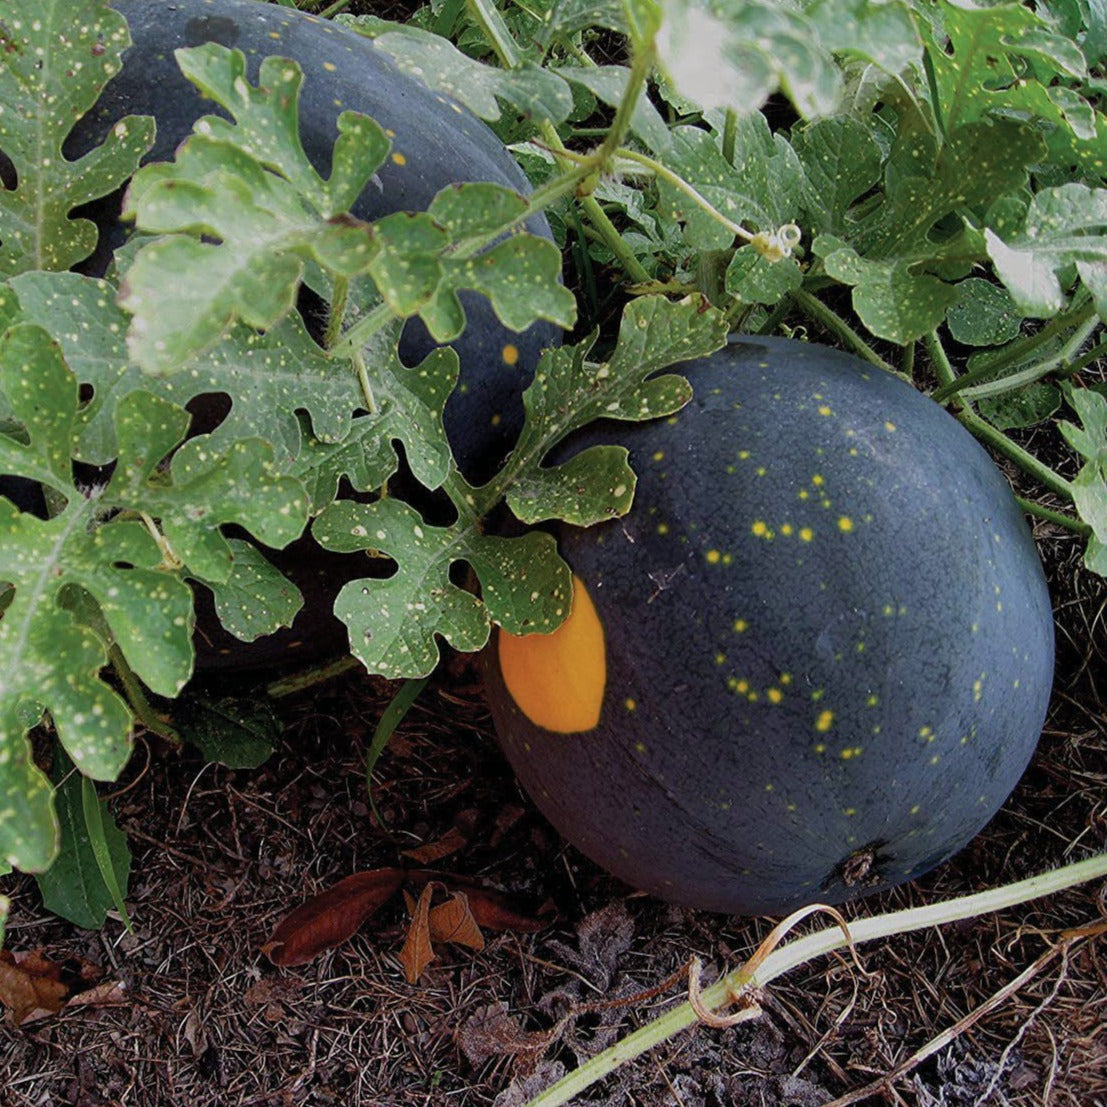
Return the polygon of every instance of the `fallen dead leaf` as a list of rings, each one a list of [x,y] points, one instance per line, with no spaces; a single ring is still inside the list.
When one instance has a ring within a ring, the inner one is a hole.
[[[551,923],[556,915],[552,905],[544,905],[535,913],[526,913],[513,897],[485,886],[475,879],[458,875],[430,870],[413,870],[406,873],[405,882],[420,888],[428,881],[436,881],[444,885],[447,889],[464,891],[474,920],[481,929],[533,933],[543,929]]]
[[[477,951],[484,949],[484,938],[470,908],[466,893],[458,891],[452,894],[448,900],[431,908],[428,915],[429,932],[432,942],[449,943],[458,944]]]
[[[429,917],[430,905],[436,886],[436,882],[428,882],[423,889],[417,902],[412,905],[411,897],[405,893],[412,915],[412,920],[401,953],[401,959],[408,983],[415,984],[426,968],[436,957],[430,935]]]
[[[419,864],[431,864],[453,854],[466,846],[469,839],[458,827],[454,826],[437,840],[412,849],[403,851],[404,855]]]
[[[13,953],[7,950],[0,950],[0,1003],[9,1010],[12,1020],[16,1025],[57,1013],[67,1004],[74,993],[83,990],[99,979],[102,973],[98,966],[79,958],[69,958],[63,962],[51,960],[40,950]]]
[[[298,907],[281,921],[262,950],[274,965],[285,967],[306,963],[322,952],[348,941],[369,916],[377,910],[398,891],[403,881],[403,870],[396,868],[382,868],[353,874]]]

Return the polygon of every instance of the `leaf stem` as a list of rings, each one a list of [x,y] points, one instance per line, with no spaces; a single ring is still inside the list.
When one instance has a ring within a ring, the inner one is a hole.
[[[486,40],[492,48],[504,68],[513,69],[518,67],[520,63],[519,50],[506,24],[498,10],[487,0],[466,0],[466,5],[471,15],[478,24]]]
[[[333,291],[324,338],[324,347],[328,350],[332,349],[340,339],[347,308],[349,292],[349,278],[340,274],[334,274]]]
[[[1016,496],[1016,501],[1025,512],[1062,527],[1076,534],[1087,537],[1094,533],[1090,525],[1064,512],[1049,508],[1034,501],[1021,496]]]
[[[733,165],[733,161],[737,135],[738,113],[733,107],[727,107],[725,114],[724,127],[722,139],[722,155],[727,162]]]
[[[652,38],[647,43],[634,51],[629,77],[610,128],[598,151],[602,167],[606,169],[612,162],[630,129],[633,114],[653,67],[655,58],[655,47]]]
[[[377,409],[374,395],[361,347],[354,348],[351,356],[367,410],[370,414],[375,413]]]
[[[718,209],[689,183],[662,163],[651,157],[636,151],[621,147],[617,151],[617,155],[620,159],[632,161],[646,168],[654,175],[675,187],[695,203],[702,210],[736,236],[747,242],[754,240],[755,234],[730,219]]]
[[[829,330],[854,351],[872,364],[902,379],[910,379],[882,358],[834,311],[806,290],[800,288],[787,293],[793,303],[808,316]]]
[[[953,414],[975,436],[1000,453],[1007,457],[1022,469],[1048,488],[1071,502],[1073,497],[1070,483],[981,417],[965,402]],[[924,339],[934,371],[943,386],[932,395],[948,389],[948,385],[957,380],[944,348],[936,331],[931,331]]]
[[[957,394],[966,400],[977,400],[1016,391],[1043,378],[1056,369],[1065,366],[1068,362],[1100,325],[1099,317],[1094,315],[1081,323],[1059,353],[1012,374],[968,388],[958,387]]]
[[[1054,871],[994,889],[936,904],[862,918],[848,924],[849,937],[837,926],[818,931],[774,950],[752,969],[745,965],[725,975],[701,993],[701,1007],[713,1012],[731,1005],[734,996],[762,987],[795,968],[849,945],[932,927],[1006,909],[1107,875],[1107,854],[1100,854]],[[620,1066],[695,1024],[699,1017],[690,1002],[683,1002],[595,1056],[529,1101],[525,1107],[560,1107]]]
[[[1088,366],[1107,354],[1107,341],[1099,343],[1061,368],[1061,375],[1066,378],[1070,378]]]
[[[271,683],[265,687],[265,694],[271,698],[280,698],[300,692],[361,666],[361,662],[351,654],[346,654],[339,658],[317,667],[294,673]]]
[[[137,720],[149,731],[162,737],[176,745],[181,745],[182,739],[167,718],[156,711],[150,702],[140,681],[130,666],[118,644],[113,641],[108,647],[108,659],[122,686],[129,704]]]

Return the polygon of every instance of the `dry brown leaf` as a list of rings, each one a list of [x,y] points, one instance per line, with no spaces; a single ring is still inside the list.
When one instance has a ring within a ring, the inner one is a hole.
[[[468,844],[468,837],[455,825],[437,840],[412,849],[403,851],[404,855],[419,864],[431,864],[456,852]]]
[[[403,870],[396,868],[383,868],[357,873],[344,879],[298,907],[282,920],[262,949],[274,965],[289,966],[304,964],[322,952],[348,940],[371,914],[377,910],[400,889],[403,879]]]
[[[448,890],[459,890],[465,892],[470,910],[477,925],[483,930],[512,931],[531,933],[541,930],[552,923],[554,913],[552,907],[545,905],[534,914],[525,913],[512,897],[484,886],[475,879],[433,870],[411,870],[406,875],[406,883],[419,887],[430,881],[438,882]]]
[[[401,953],[401,959],[408,983],[415,984],[425,969],[436,957],[431,941],[429,921],[430,903],[436,887],[436,882],[427,882],[412,912],[412,920]]]
[[[74,994],[67,1003],[66,1007],[91,1006],[116,1006],[126,1004],[131,1002],[127,986],[122,980],[107,980]]]
[[[0,950],[0,1003],[9,1010],[13,1021],[17,1026],[31,1019],[57,1013],[66,1003],[72,991],[72,983],[63,980],[63,966],[45,957],[40,950],[14,954],[6,950]]]
[[[467,897],[464,892],[454,892],[448,900],[431,908],[428,915],[430,937],[433,942],[458,944],[477,951],[484,949],[484,939],[480,929],[470,909]]]

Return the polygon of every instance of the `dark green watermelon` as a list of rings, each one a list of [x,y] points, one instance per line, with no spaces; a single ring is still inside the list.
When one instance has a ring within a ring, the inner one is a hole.
[[[561,550],[594,603],[599,622],[577,625],[570,648],[503,635],[488,656],[489,696],[502,746],[529,794],[562,834],[593,859],[636,888],[692,907],[729,912],[780,913],[813,901],[835,902],[912,879],[948,858],[980,831],[1013,789],[1034,751],[1049,700],[1053,667],[1053,627],[1050,601],[1035,545],[1010,489],[986,453],[948,413],[903,382],[841,352],[795,341],[746,338],[685,368],[696,393],[689,406],[668,421],[594,428],[571,439],[561,457],[596,442],[622,442],[640,479],[630,516],[589,529],[561,528]],[[585,639],[601,635],[606,674],[593,716],[564,707],[596,686]]]
[[[291,8],[249,0],[114,0],[113,6],[127,19],[133,41],[120,71],[108,84],[94,109],[79,122],[65,145],[67,156],[77,157],[100,143],[116,121],[128,114],[153,115],[157,126],[155,143],[145,160],[169,160],[203,114],[224,114],[181,75],[173,51],[213,41],[246,54],[249,80],[256,81],[262,58],[273,54],[294,59],[305,71],[299,108],[303,148],[318,171],[327,176],[340,112],[351,109],[371,116],[392,136],[393,154],[365,190],[352,212],[369,221],[400,210],[424,210],[440,190],[456,182],[485,181],[529,193],[528,181],[493,132],[467,110],[402,73],[371,40],[350,29]],[[469,325],[454,345],[461,359],[461,384],[446,406],[445,425],[462,471],[475,480],[487,477],[513,444],[523,419],[521,395],[543,349],[559,341],[559,328],[540,322],[521,333],[509,330],[496,317],[486,298],[473,293],[461,294]],[[121,197],[117,194],[91,207],[102,232],[98,252],[83,268],[101,275],[126,232],[117,219]],[[405,363],[415,365],[435,346],[419,319],[406,325],[400,348]],[[531,232],[550,237],[545,217],[538,215],[527,226]]]

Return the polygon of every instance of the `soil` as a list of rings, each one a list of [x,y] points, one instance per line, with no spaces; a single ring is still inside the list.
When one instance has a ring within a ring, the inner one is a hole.
[[[680,970],[697,955],[707,980],[747,959],[774,922],[685,911],[633,893],[564,844],[523,796],[499,753],[473,669],[456,658],[416,703],[377,765],[369,805],[364,774],[366,748],[393,687],[355,671],[276,702],[284,728],[279,748],[260,770],[234,771],[147,739],[111,805],[135,852],[128,902],[133,932],[114,916],[100,933],[80,930],[44,912],[33,879],[15,875],[0,883],[13,902],[7,948],[94,963],[116,987],[110,1004],[65,1007],[58,1015],[0,1027],[1,1107],[168,1107],[328,1105],[355,1107],[519,1107],[554,1078],[687,996]],[[1100,922],[1107,913],[1107,885],[1089,886],[984,918],[864,945],[864,978],[847,958],[821,958],[778,980],[761,1000],[762,1016],[728,1030],[696,1026],[625,1066],[573,1102],[616,1107],[798,1107],[851,1102],[940,1107],[981,1104],[1107,1106],[1107,960],[1103,938],[1074,943],[966,1029],[957,1025],[1058,943],[1062,930]],[[1050,717],[1033,765],[1003,810],[964,852],[919,882],[845,908],[847,917],[936,901],[1027,876],[1104,849],[1107,836],[1107,587],[1080,567],[1077,541],[1046,528],[1037,535],[1049,564],[1059,629],[1058,673]],[[405,850],[442,839],[450,830],[463,847],[435,864],[441,871],[474,877],[508,893],[520,911],[557,913],[539,933],[491,932],[481,953],[447,945],[414,986],[406,982],[400,955],[409,916],[399,898],[372,917],[351,941],[300,967],[276,969],[260,950],[279,920],[302,901],[353,872],[398,864]],[[878,1087],[938,1035],[954,1028],[934,1054]]]

